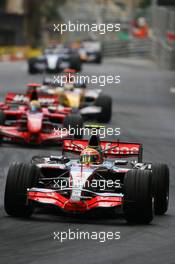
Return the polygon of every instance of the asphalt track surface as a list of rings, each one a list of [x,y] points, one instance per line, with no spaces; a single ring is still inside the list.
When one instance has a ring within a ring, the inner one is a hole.
[[[35,149],[17,146],[1,145],[0,150],[0,263],[20,264],[27,263],[36,264],[61,263],[68,264],[72,263],[95,264],[110,263],[131,264],[133,263],[138,264],[143,263],[152,264],[163,263],[170,264],[175,263],[175,209],[174,205],[175,191],[175,95],[169,93],[169,88],[175,86],[175,81],[174,72],[162,71],[158,70],[151,62],[140,60],[128,59],[111,59],[106,61],[101,65],[86,65],[83,72],[89,74],[121,75],[121,84],[106,86],[104,89],[106,93],[111,95],[113,99],[113,117],[109,126],[116,127],[121,127],[121,138],[130,141],[138,141],[144,143],[144,157],[146,161],[159,162],[164,162],[169,165],[171,173],[170,204],[168,212],[164,217],[155,217],[152,224],[145,226],[131,225],[130,227],[122,218],[111,215],[102,214],[97,216],[79,217],[71,217],[63,215],[58,215],[52,212],[48,214],[43,211],[39,211],[28,220],[17,219],[7,216],[3,208],[3,203],[4,187],[8,168],[10,163],[14,161],[28,161],[33,155],[42,154],[58,154],[60,151],[55,148],[44,149],[40,148]],[[43,77],[39,75],[32,77],[26,73],[26,66],[24,62],[12,63],[0,63],[0,97],[2,99],[7,90],[20,91],[24,90],[26,82],[39,81]],[[54,232],[58,232],[69,231],[67,229],[92,232],[92,231],[101,232],[121,232],[121,236],[120,240],[107,240],[103,243],[93,240],[67,240],[62,243],[54,239]]]

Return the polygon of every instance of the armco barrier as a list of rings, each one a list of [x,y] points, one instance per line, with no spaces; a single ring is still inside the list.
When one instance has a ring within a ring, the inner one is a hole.
[[[151,38],[153,39],[150,39],[151,45],[150,54],[150,58],[153,59],[160,68],[170,70],[175,70],[175,46],[170,45],[164,40],[160,40],[155,38]]]
[[[117,40],[109,41],[104,41],[103,44],[103,48],[104,56],[108,57],[119,56],[128,56],[143,55],[145,56],[149,54],[150,46],[150,41],[148,38],[144,39],[136,39],[132,38],[126,41]]]
[[[115,40],[113,41],[104,41],[103,44],[103,48],[104,56],[107,57],[121,57],[140,56],[145,57],[149,59],[150,58],[154,61],[155,61],[158,66],[163,69],[171,70],[175,70],[175,47],[174,45],[170,45],[166,40],[161,40],[154,37],[149,37],[151,38],[143,39],[135,39],[131,38],[130,40],[126,41]]]

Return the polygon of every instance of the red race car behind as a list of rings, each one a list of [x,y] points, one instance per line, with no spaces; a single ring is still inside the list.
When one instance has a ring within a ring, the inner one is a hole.
[[[71,127],[71,128],[78,125],[79,127],[83,126],[82,119],[78,114],[72,114],[70,108],[60,107],[51,107],[49,108],[45,107],[41,107],[39,101],[35,100],[31,101],[29,106],[25,105],[15,108],[5,105],[1,106],[0,117],[0,141],[7,139],[11,142],[27,144],[36,144],[60,142],[61,141],[69,136],[68,128]],[[76,133],[75,136],[79,137]]]

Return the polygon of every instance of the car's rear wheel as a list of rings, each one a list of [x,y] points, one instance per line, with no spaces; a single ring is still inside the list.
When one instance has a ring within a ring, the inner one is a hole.
[[[100,95],[97,99],[95,105],[101,107],[101,111],[97,116],[97,120],[100,122],[104,122],[106,123],[110,121],[111,120],[112,112],[112,100],[110,96],[106,95]]]
[[[34,67],[35,61],[36,60],[30,59],[29,58],[28,65],[28,73],[30,74],[34,74],[38,73],[37,69]]]
[[[151,222],[153,218],[152,201],[152,175],[150,171],[148,170],[131,170],[126,173],[124,180],[124,201],[123,206],[124,216],[128,223],[134,223],[147,224]]]
[[[27,188],[36,187],[36,186],[38,182],[39,174],[39,169],[34,165],[30,165],[21,163],[16,163],[12,165],[11,165],[8,172],[6,183],[5,191],[4,204],[5,210],[9,215],[19,217],[28,217],[33,213],[33,209],[32,205],[27,202]]]
[[[98,64],[101,64],[102,62],[102,55],[99,51],[99,53],[97,53],[95,62]]]
[[[82,63],[80,59],[79,55],[75,56],[71,56],[73,57],[70,59],[70,64],[72,69],[77,70],[75,71],[80,72],[82,69]]]
[[[28,68],[28,73],[31,74],[37,74],[38,73],[36,69],[31,65],[29,65]]]
[[[0,125],[4,125],[5,121],[5,115],[3,111],[1,109],[0,112]]]
[[[155,214],[160,215],[161,215],[165,214],[168,208],[169,198],[169,169],[167,165],[165,164],[153,164],[152,167],[153,186],[154,204],[154,208]]]
[[[76,114],[71,114],[67,116],[66,116],[63,123],[63,126],[69,130],[70,134],[71,135],[72,135],[77,139],[81,139],[83,136],[83,120],[81,116],[82,115]]]

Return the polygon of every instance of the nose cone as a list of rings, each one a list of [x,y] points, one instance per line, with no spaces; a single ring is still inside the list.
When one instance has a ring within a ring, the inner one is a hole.
[[[43,114],[41,113],[31,114],[31,112],[28,116],[28,129],[30,133],[39,133],[41,131],[42,125]]]

